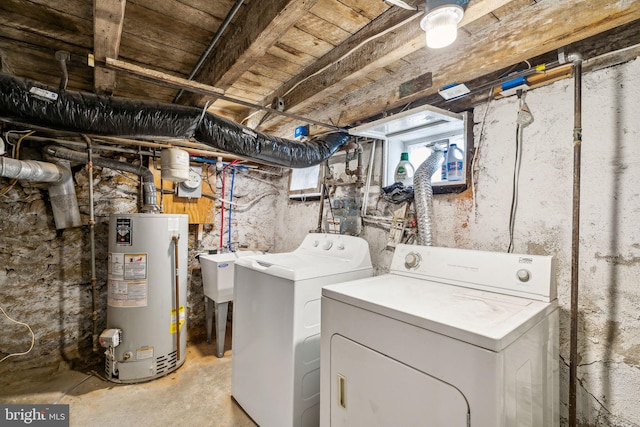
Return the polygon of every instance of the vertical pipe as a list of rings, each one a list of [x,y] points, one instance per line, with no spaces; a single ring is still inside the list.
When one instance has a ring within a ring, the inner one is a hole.
[[[225,170],[224,167],[221,171],[221,208],[220,229],[220,233],[219,250],[222,254],[224,245],[223,246],[224,228],[224,209],[225,203],[224,205],[225,189]]]
[[[581,144],[582,139],[581,114],[582,58],[581,54],[573,53],[568,58],[573,61],[574,71],[574,112],[573,151],[574,155],[573,162],[573,199],[572,240],[571,279],[571,314],[570,337],[570,369],[569,410],[569,427],[576,427],[577,419],[576,397],[577,377],[578,339],[577,333],[578,327],[579,253],[580,200]]]
[[[325,191],[325,176],[326,170],[324,162],[320,166],[321,170],[320,179],[321,180],[320,187],[320,193],[321,191],[319,207],[318,221],[316,230],[317,234],[322,232],[322,226],[324,213]]]
[[[229,195],[229,200],[231,203],[229,204],[228,227],[228,233],[227,248],[229,252],[232,252],[232,224],[233,194],[235,177],[236,171],[236,167],[232,167],[232,177],[230,190]]]
[[[178,245],[179,239],[179,235],[174,235],[172,238],[174,245],[174,257],[175,279],[175,285],[176,327],[176,364],[178,364],[181,357],[180,350],[181,337],[180,330],[180,302],[179,271],[179,250]]]
[[[371,151],[368,168],[363,197],[362,201],[362,205],[361,214],[363,218],[367,215],[367,207],[369,195],[369,191],[372,179],[372,175],[374,166],[375,152],[376,144],[378,143],[374,139],[371,144]]]
[[[95,251],[95,225],[94,202],[93,164],[92,141],[87,136],[83,135],[87,145],[87,168],[89,187],[89,204],[90,214],[89,221],[91,277],[92,301],[92,319],[93,323],[92,340],[93,351],[98,352],[97,311],[97,281],[96,274]]]

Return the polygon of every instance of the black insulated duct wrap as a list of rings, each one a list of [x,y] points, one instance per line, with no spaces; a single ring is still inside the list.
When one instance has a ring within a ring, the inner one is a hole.
[[[37,82],[0,73],[0,117],[12,121],[51,129],[98,135],[137,138],[165,138],[194,139],[213,148],[268,164],[291,168],[301,168],[316,165],[327,159],[349,140],[349,135],[341,132],[330,133],[301,142],[266,135],[210,113],[203,114],[199,108],[62,90],[46,86]]]

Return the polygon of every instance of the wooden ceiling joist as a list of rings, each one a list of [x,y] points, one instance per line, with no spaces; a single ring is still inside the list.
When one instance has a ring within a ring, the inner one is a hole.
[[[112,58],[118,58],[125,13],[126,0],[94,0],[94,55],[97,60],[104,61],[107,57]],[[94,70],[94,86],[96,93],[109,95],[113,94],[116,87],[116,73],[112,70],[96,67]]]
[[[208,56],[200,70],[195,77],[196,81],[226,90],[248,70],[271,47],[315,4],[317,0],[300,1],[290,0],[275,0],[267,2],[255,1],[250,2],[238,13],[237,21],[245,23],[240,26],[229,27],[218,42],[217,47]],[[183,98],[181,102],[190,105],[202,105],[205,101],[204,97],[191,94]]]

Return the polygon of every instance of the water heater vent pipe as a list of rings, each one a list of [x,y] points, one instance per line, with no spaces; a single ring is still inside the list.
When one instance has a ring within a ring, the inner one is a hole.
[[[141,212],[157,213],[158,209],[156,202],[156,190],[153,173],[148,168],[141,165],[135,165],[128,163],[100,157],[92,157],[92,163],[93,165],[131,173],[140,176],[143,184],[143,196],[144,200]],[[45,153],[51,156],[81,163],[88,163],[88,154],[59,146],[50,145],[45,148]]]
[[[2,156],[0,160],[0,177],[11,178],[22,181],[30,182],[49,183],[48,190],[55,223],[57,229],[62,229],[70,227],[77,227],[82,225],[72,176],[68,162],[58,161],[57,164],[32,160],[20,160]]]

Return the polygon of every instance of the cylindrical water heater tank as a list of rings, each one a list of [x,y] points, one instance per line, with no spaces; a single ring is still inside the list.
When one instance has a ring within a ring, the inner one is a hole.
[[[186,319],[188,241],[188,215],[144,214],[115,214],[110,216],[109,231],[107,329],[100,338],[101,344],[107,349],[105,367],[107,378],[115,382],[132,383],[150,380],[165,375],[181,366],[185,361],[187,328]]]

